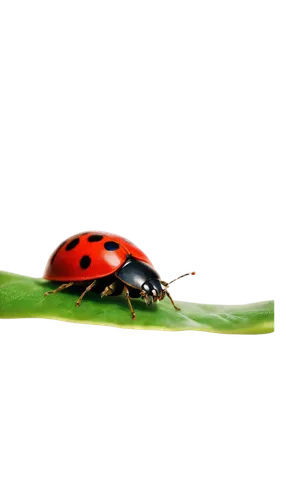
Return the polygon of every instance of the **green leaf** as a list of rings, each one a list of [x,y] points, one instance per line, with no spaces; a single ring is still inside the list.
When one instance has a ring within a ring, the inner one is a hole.
[[[145,303],[139,299],[132,299],[133,306],[136,312],[136,320],[132,320],[127,302],[124,297],[105,297],[101,299],[97,294],[90,292],[84,298],[80,307],[76,308],[75,303],[79,294],[79,289],[70,289],[44,297],[44,293],[55,288],[54,284],[46,280],[27,277],[5,272],[0,272],[0,318],[43,318],[128,328],[178,331],[183,330],[198,330],[210,332],[234,334],[260,334],[274,332],[274,301],[268,301],[245,305],[207,305],[184,302],[175,302],[182,310],[176,311],[167,299],[150,307],[146,307]]]

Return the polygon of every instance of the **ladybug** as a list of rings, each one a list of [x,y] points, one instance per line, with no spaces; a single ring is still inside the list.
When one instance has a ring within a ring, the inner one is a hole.
[[[93,231],[74,235],[62,242],[53,253],[47,263],[44,273],[43,278],[55,282],[63,282],[55,290],[46,292],[45,295],[53,294],[75,285],[84,287],[84,291],[74,305],[79,306],[85,294],[91,290],[98,293],[103,297],[111,295],[119,295],[123,292],[128,302],[133,320],[136,316],[130,298],[136,298],[140,297],[145,300],[146,304],[150,305],[154,302],[163,300],[167,295],[176,310],[180,309],[175,304],[168,290],[169,283],[162,280],[149,259],[138,247],[123,237],[110,233]],[[178,278],[195,273],[187,273]]]

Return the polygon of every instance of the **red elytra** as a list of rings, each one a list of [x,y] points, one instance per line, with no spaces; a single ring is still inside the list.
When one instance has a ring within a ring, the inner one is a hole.
[[[120,236],[111,233],[92,231],[93,232],[80,233],[73,236],[64,241],[55,251],[50,258],[46,266],[43,277],[48,280],[61,282],[68,281],[82,281],[98,279],[112,274],[124,264],[129,256],[153,266],[149,259],[138,247],[128,240]]]

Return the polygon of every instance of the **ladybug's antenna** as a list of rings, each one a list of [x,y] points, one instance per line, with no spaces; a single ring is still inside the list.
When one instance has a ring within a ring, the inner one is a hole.
[[[180,276],[174,276],[176,277],[170,280],[165,280],[164,279],[163,284],[169,288],[171,288],[179,281],[183,281],[184,278],[197,278],[199,274],[196,269],[192,269],[191,271],[188,271],[184,273],[181,273]]]

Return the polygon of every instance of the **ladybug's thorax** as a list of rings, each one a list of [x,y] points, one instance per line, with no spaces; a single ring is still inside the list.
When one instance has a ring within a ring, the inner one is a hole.
[[[149,304],[154,301],[163,299],[165,295],[164,291],[162,287],[160,277],[156,270],[150,265],[142,261],[129,257],[123,266],[116,272],[116,276],[128,286],[135,289],[140,290],[140,294],[145,300]]]

